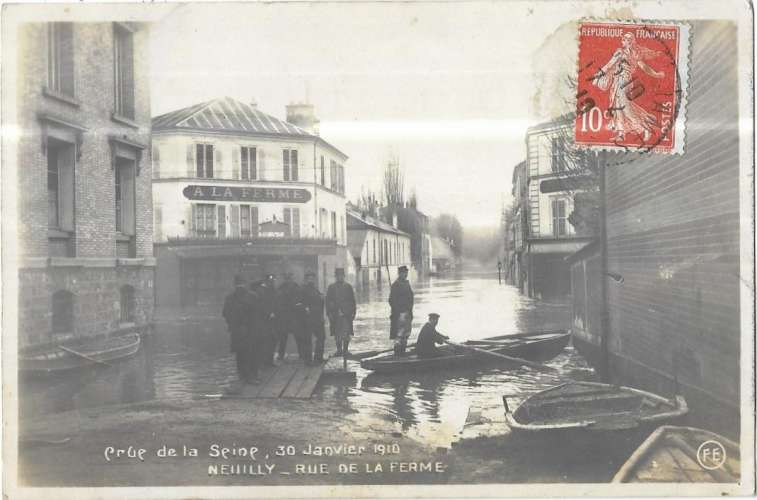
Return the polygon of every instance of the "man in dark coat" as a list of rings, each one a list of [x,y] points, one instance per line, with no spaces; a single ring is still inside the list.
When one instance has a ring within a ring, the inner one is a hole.
[[[235,353],[237,370],[240,381],[247,383],[253,383],[257,378],[257,365],[254,355],[254,349],[251,326],[252,299],[241,276],[235,276],[234,281],[235,289],[225,299],[222,314],[226,322],[231,338],[231,351]]]
[[[262,363],[267,366],[273,366],[277,339],[276,318],[276,299],[275,278],[273,274],[267,274],[264,279],[257,283],[256,291],[258,298],[257,319],[256,323],[258,324],[261,346],[261,353]]]
[[[302,292],[305,309],[305,345],[311,346],[312,338],[315,337],[315,349],[313,355],[313,362],[318,363],[323,363],[323,356],[325,336],[324,321],[324,298],[318,289],[315,281],[316,275],[312,272],[305,273],[305,282]]]
[[[353,327],[353,323],[356,313],[356,303],[353,289],[350,284],[346,283],[344,279],[345,275],[343,268],[335,268],[335,274],[336,282],[328,286],[326,297],[326,309],[329,319],[331,335],[335,337],[337,349],[336,356],[345,356],[349,353],[348,348],[351,336],[354,334]]]
[[[306,361],[303,357],[301,342],[302,336],[304,307],[302,302],[300,286],[293,279],[292,274],[288,272],[284,276],[284,281],[277,291],[277,304],[276,311],[278,332],[278,354],[277,358],[280,362],[284,359],[289,335],[292,334],[298,344],[298,351],[300,358]]]
[[[436,313],[430,313],[428,322],[424,324],[418,336],[415,348],[415,351],[418,357],[424,358],[441,356],[442,352],[435,345],[444,343],[449,337],[443,335],[436,330],[440,315]]]
[[[404,355],[407,341],[410,331],[410,326],[412,322],[412,313],[414,301],[414,294],[407,278],[408,274],[408,270],[407,266],[400,266],[398,269],[398,279],[392,284],[389,297],[389,303],[391,308],[390,321],[390,339],[395,339],[395,344],[394,351],[396,356],[400,356]]]

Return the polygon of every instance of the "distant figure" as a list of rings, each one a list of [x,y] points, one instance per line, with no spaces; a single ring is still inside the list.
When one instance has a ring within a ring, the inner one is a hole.
[[[436,329],[440,315],[436,313],[430,313],[428,317],[428,322],[424,324],[418,336],[415,349],[417,355],[422,358],[437,357],[443,354],[436,346],[436,344],[443,344],[449,337],[441,334]]]
[[[414,294],[407,278],[408,272],[408,267],[403,265],[398,268],[398,277],[391,287],[389,299],[389,303],[391,308],[390,321],[390,339],[395,339],[394,352],[395,356],[404,356],[411,327],[413,314]]]
[[[330,334],[335,337],[337,349],[336,355],[346,357],[349,353],[348,349],[351,336],[354,336],[353,323],[356,313],[356,303],[353,289],[351,285],[345,282],[345,273],[343,268],[335,268],[335,274],[336,282],[328,286],[326,297],[326,309],[330,324]]]
[[[250,328],[251,322],[252,299],[241,276],[234,276],[234,290],[225,299],[222,314],[227,324],[231,339],[231,351],[235,353],[237,371],[240,381],[244,383],[253,383],[257,381],[257,365],[254,355],[254,348]]]
[[[498,276],[499,284],[503,283],[502,282],[501,275],[502,265],[501,261],[498,260],[497,264],[498,272]]]
[[[276,300],[275,277],[273,274],[266,274],[263,280],[257,282],[256,292],[258,296],[259,307],[257,308],[260,340],[261,346],[261,353],[262,363],[267,366],[273,366],[277,339],[276,316]]]
[[[277,302],[276,313],[277,317],[278,353],[277,359],[280,361],[284,360],[289,334],[293,336],[298,344],[298,352],[302,360],[304,354],[301,352],[302,324],[303,305],[301,295],[301,290],[298,284],[294,280],[291,272],[284,273],[284,280],[277,292]]]
[[[323,363],[323,357],[325,337],[324,320],[324,298],[318,289],[316,283],[316,274],[308,271],[305,275],[305,282],[302,291],[302,296],[305,309],[304,334],[305,342],[308,346],[312,343],[312,338],[315,337],[315,349],[313,355],[313,361],[316,363]]]

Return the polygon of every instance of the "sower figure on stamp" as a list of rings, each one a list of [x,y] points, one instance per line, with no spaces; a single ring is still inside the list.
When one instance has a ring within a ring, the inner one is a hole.
[[[277,338],[276,319],[276,301],[275,278],[273,274],[267,274],[263,280],[259,281],[256,290],[258,296],[259,306],[257,310],[261,348],[261,353],[262,363],[267,366],[273,366]]]
[[[280,286],[277,292],[277,304],[276,311],[277,319],[278,353],[277,358],[280,362],[284,359],[289,335],[292,334],[297,343],[301,339],[302,319],[302,308],[301,291],[299,285],[295,283],[291,272],[284,273],[284,281]]]
[[[437,357],[443,353],[436,347],[436,344],[443,344],[449,337],[442,335],[436,329],[440,315],[436,313],[430,313],[428,317],[428,322],[425,323],[420,332],[416,343],[415,352],[420,358]]]
[[[241,276],[235,276],[234,281],[235,289],[225,299],[222,314],[227,324],[231,339],[231,351],[235,353],[237,372],[241,382],[250,383],[258,373],[252,373],[252,369],[255,365],[252,359],[252,345],[249,326],[251,303],[249,293]]]
[[[325,336],[324,319],[324,298],[318,289],[315,281],[316,277],[315,273],[308,271],[305,275],[305,282],[303,288],[303,301],[305,308],[305,319],[304,323],[305,331],[305,336],[309,344],[315,336],[315,348],[313,354],[313,361],[316,363],[323,363],[323,357]]]
[[[398,269],[399,274],[397,280],[392,284],[389,299],[389,303],[391,308],[390,321],[390,339],[395,339],[394,352],[395,356],[403,356],[405,351],[412,324],[412,312],[414,300],[413,291],[407,278],[408,274],[408,270],[407,266],[400,266]]]
[[[330,324],[330,334],[335,337],[337,349],[337,356],[347,356],[349,353],[348,348],[351,336],[354,334],[353,329],[353,323],[356,312],[356,303],[353,289],[350,284],[344,281],[345,276],[344,269],[340,268],[335,268],[335,274],[336,282],[329,285],[326,297],[326,308]]]

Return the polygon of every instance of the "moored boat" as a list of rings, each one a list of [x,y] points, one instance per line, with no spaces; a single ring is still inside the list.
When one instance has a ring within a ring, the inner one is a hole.
[[[684,415],[689,411],[685,399],[679,395],[671,400],[649,392],[633,388],[593,382],[568,382],[534,394],[522,401],[514,411],[510,411],[507,396],[503,396],[506,413],[506,421],[512,429],[520,431],[547,431],[573,429],[598,430],[616,430],[633,429],[643,425],[658,424]]]
[[[138,352],[141,342],[141,337],[137,332],[120,336],[103,338],[78,344],[49,346],[26,351],[19,355],[19,371],[27,373],[36,374],[55,373],[68,371],[96,365],[107,365],[111,362],[130,357]]]
[[[618,471],[612,481],[617,483],[672,482],[680,483],[695,482],[726,483],[738,482],[740,477],[740,453],[738,444],[724,437],[709,431],[692,427],[662,426],[655,430],[634,452]]]
[[[455,368],[478,365],[485,363],[502,363],[514,367],[521,366],[515,362],[510,362],[476,351],[471,348],[488,351],[495,354],[500,354],[532,361],[544,361],[553,358],[563,350],[570,340],[570,331],[555,331],[499,336],[464,342],[461,346],[445,345],[440,347],[441,356],[430,358],[422,358],[411,352],[407,356],[397,357],[390,351],[360,360],[362,367],[379,373],[396,373],[400,372]]]

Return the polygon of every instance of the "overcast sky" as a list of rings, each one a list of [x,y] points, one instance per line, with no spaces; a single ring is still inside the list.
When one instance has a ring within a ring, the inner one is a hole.
[[[296,101],[311,101],[321,122],[321,136],[349,155],[347,179],[348,196],[354,200],[363,187],[380,190],[382,168],[390,154],[397,155],[406,173],[406,193],[415,187],[421,209],[430,215],[455,213],[464,225],[498,224],[503,198],[509,203],[512,167],[525,158],[524,132],[529,124],[536,123],[529,102],[532,92],[531,55],[560,24],[584,15],[603,15],[599,2],[488,2],[441,3],[351,3],[199,4],[177,5],[153,26],[151,50],[151,95],[153,116],[221,96],[257,101],[260,110],[285,119],[285,104]]]

